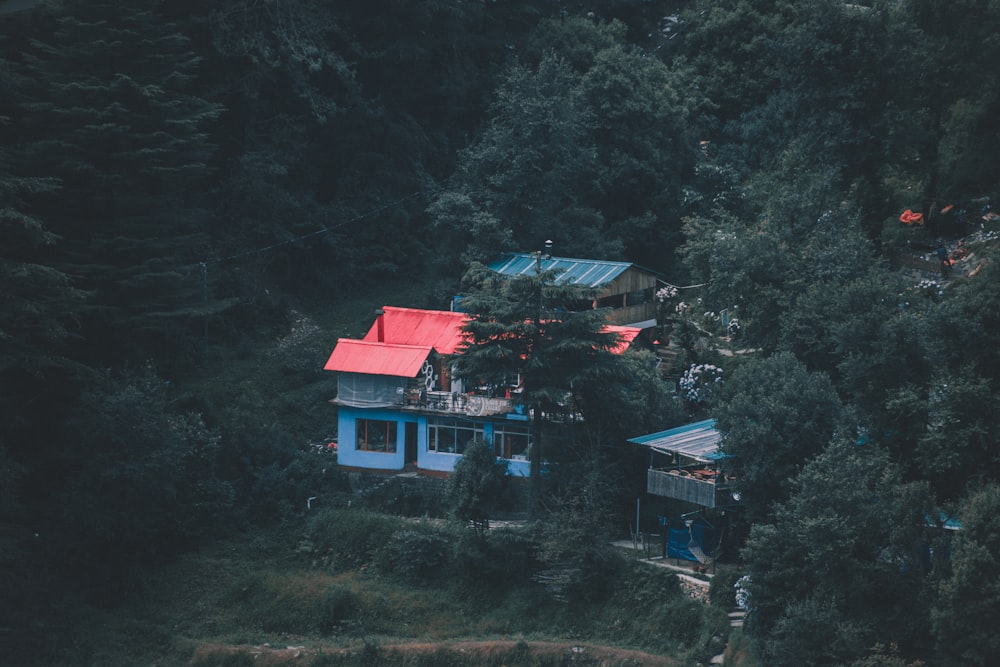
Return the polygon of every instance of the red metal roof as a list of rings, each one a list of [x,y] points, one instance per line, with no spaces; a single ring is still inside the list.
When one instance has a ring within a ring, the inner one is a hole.
[[[380,315],[364,337],[363,341],[404,345],[427,346],[431,347],[440,354],[453,354],[464,339],[462,328],[468,318],[467,314],[450,311],[426,310],[386,306],[382,308],[384,314]]]
[[[324,366],[325,370],[367,374],[409,377],[415,377],[431,352],[431,346],[400,345],[341,338]]]
[[[613,353],[620,354],[626,351],[642,330],[641,328],[615,325],[606,325],[602,331],[609,333],[614,333],[618,335],[618,344],[610,350]]]

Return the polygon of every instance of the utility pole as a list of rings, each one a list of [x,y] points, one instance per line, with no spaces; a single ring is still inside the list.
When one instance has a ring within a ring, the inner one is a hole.
[[[532,439],[530,466],[529,491],[529,517],[533,519],[538,516],[541,495],[542,433],[543,410],[540,402],[536,400],[530,411]],[[531,353],[537,350],[540,343],[544,288],[542,277],[543,272],[542,261],[551,259],[551,251],[553,244],[551,240],[545,240],[544,251],[538,249],[535,253],[535,267],[537,295],[537,304],[534,321],[534,340],[531,345]],[[528,377],[526,373],[526,385]]]

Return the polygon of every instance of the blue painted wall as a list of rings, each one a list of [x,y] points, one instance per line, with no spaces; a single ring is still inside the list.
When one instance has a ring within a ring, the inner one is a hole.
[[[380,470],[403,470],[405,463],[405,422],[420,422],[418,416],[403,415],[398,411],[378,409],[358,409],[340,405],[338,419],[338,464],[347,466]],[[396,445],[396,452],[391,453],[360,451],[356,450],[356,422],[357,418],[391,421],[397,422]],[[423,429],[418,425],[418,437],[421,432],[426,433],[426,421]],[[418,443],[418,461],[419,459],[419,441]]]
[[[423,470],[451,473],[462,455],[428,451],[427,432],[428,417],[424,415],[402,413],[398,410],[378,409],[361,409],[340,405],[338,417],[338,463],[345,466],[377,470],[403,470],[405,466],[405,423],[417,423],[417,466]],[[359,418],[363,419],[393,421],[397,423],[396,452],[392,453],[361,451],[356,450],[356,422]],[[506,462],[508,476],[529,477],[531,464],[526,460],[511,460]],[[484,426],[484,438],[492,443],[494,424],[486,422]]]

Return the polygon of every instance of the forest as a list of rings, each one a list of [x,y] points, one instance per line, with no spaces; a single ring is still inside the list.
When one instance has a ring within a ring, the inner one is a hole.
[[[761,665],[990,665],[1000,641],[1000,413],[993,404],[1000,388],[1000,218],[990,206],[999,196],[1000,0],[564,0],[214,0],[50,0],[0,4],[0,649],[18,664],[38,664],[65,639],[73,603],[109,610],[141,594],[162,567],[225,536],[253,534],[301,521],[310,497],[347,493],[323,447],[334,435],[333,380],[321,366],[339,336],[360,336],[382,304],[446,309],[468,269],[504,250],[533,252],[551,238],[560,256],[630,261],[658,272],[672,288],[659,293],[664,337],[679,342],[686,383],[641,390],[623,383],[599,435],[598,461],[611,469],[628,437],[715,417],[736,466],[748,527],[740,554],[742,592],[750,601],[745,630]],[[581,549],[629,520],[631,483],[609,477],[597,497],[569,481],[551,511],[592,522],[589,534],[570,536]],[[712,340],[733,341],[741,353],[724,355]],[[723,309],[738,323],[718,332]],[[607,565],[594,553],[580,568]]]

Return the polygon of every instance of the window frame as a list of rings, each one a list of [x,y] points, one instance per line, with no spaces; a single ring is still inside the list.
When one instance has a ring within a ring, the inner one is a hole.
[[[526,457],[531,445],[531,431],[530,427],[520,424],[499,423],[494,425],[493,432],[493,442],[494,454],[499,458],[507,460],[514,460],[513,456],[522,456]],[[509,441],[512,437],[523,438],[524,446],[515,454],[512,450]]]
[[[456,418],[440,418],[433,421],[429,421],[427,427],[427,446],[428,452],[443,454],[462,455],[468,443],[476,439],[485,440],[485,423]],[[442,449],[441,445],[444,433],[451,434],[451,444],[447,445]],[[462,434],[470,435],[466,439],[460,440]]]
[[[355,421],[355,451],[395,454],[397,450],[398,425],[396,421],[357,417]],[[380,429],[384,429],[384,440],[379,447],[373,446],[373,440],[379,433]]]

